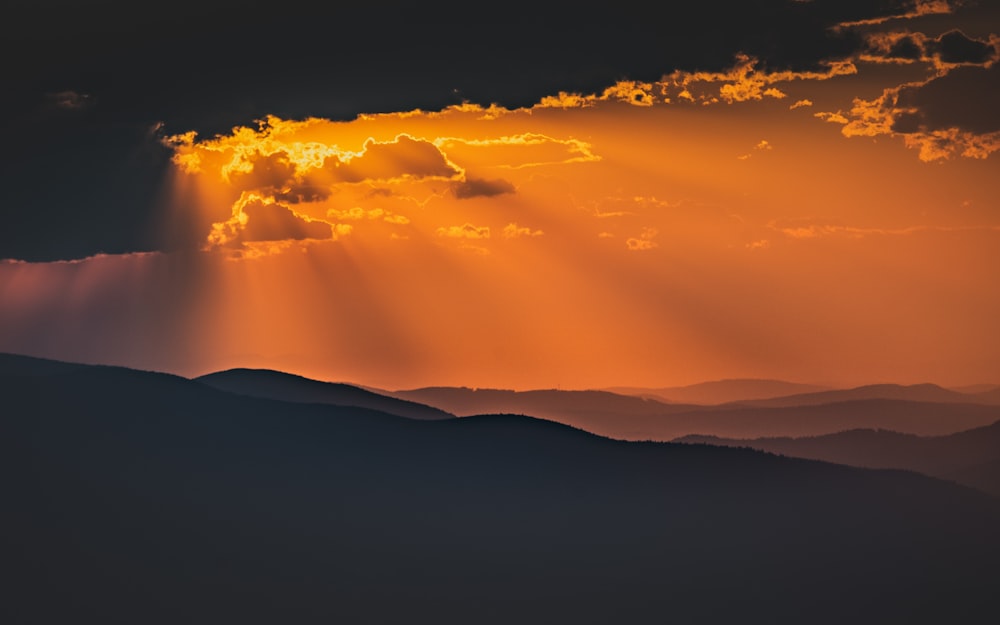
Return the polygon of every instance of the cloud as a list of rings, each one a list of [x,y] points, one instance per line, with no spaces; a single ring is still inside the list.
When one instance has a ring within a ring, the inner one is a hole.
[[[330,186],[304,183],[302,184],[293,184],[275,191],[275,198],[280,201],[287,203],[293,204],[324,201],[332,195],[333,190]]]
[[[912,63],[925,59],[925,45],[926,37],[921,33],[906,32],[878,32],[870,33],[866,36],[864,48],[860,55],[860,59],[868,62],[885,63]]]
[[[935,38],[931,38],[920,32],[880,32],[870,33],[866,36],[864,49],[858,58],[867,62],[909,64],[919,62],[930,64],[940,75],[955,67],[971,65],[986,67],[995,63],[1000,52],[1000,42],[995,34],[984,40],[967,37],[961,30],[953,29]]]
[[[541,230],[534,230],[528,227],[524,227],[520,226],[516,223],[510,223],[506,226],[505,226],[502,232],[503,237],[508,239],[526,237],[536,237],[541,236],[545,233]]]
[[[928,15],[939,15],[952,13],[955,9],[954,5],[959,5],[962,0],[916,0],[912,2],[901,2],[899,8],[890,8],[885,14],[873,17],[856,19],[842,22],[837,25],[836,29],[883,24],[892,20],[911,19]]]
[[[803,107],[809,107],[813,106],[813,102],[808,99],[802,99],[798,100],[788,107],[792,110]]]
[[[468,179],[455,183],[453,189],[456,198],[465,199],[476,197],[491,197],[503,194],[514,193],[515,189],[514,185],[507,181],[502,179],[494,179],[490,180],[473,178]]]
[[[995,61],[997,56],[997,50],[994,42],[971,39],[959,30],[952,30],[927,43],[926,50],[942,63],[960,65],[970,64],[975,65],[984,65]]]
[[[390,224],[403,225],[409,224],[410,220],[406,216],[395,214],[381,208],[366,209],[356,206],[349,209],[344,210],[333,208],[328,209],[326,212],[327,217],[341,221],[380,220]]]
[[[485,138],[470,138],[455,136],[440,137],[434,140],[434,144],[454,158],[462,161],[462,155],[471,156],[479,166],[486,167],[492,166],[508,169],[518,169],[548,165],[600,161],[600,156],[594,154],[591,144],[573,137],[561,138],[535,132],[525,132]]]
[[[269,204],[254,202],[244,207],[243,212],[248,218],[238,238],[241,241],[268,241],[318,239],[329,239],[332,234],[331,225],[327,222],[305,219],[295,213],[288,207],[277,203]]]
[[[755,145],[754,150],[759,151],[768,151],[773,150],[773,145],[766,140],[763,139]],[[736,157],[741,160],[746,160],[752,157],[752,153],[747,153]]]
[[[930,130],[953,128],[972,133],[983,134],[1000,130],[1000,76],[1000,63],[985,69],[973,66],[956,68],[944,75],[921,84],[905,85],[896,91],[893,108],[898,114],[894,116],[894,131],[907,132],[915,127]]]
[[[394,214],[386,214],[383,220],[388,223],[398,225],[405,225],[410,223],[410,219],[404,215]]]
[[[621,102],[637,106],[651,106],[657,101],[654,92],[654,83],[630,80],[619,80],[599,94],[588,94],[560,92],[554,96],[545,96],[533,108],[561,108],[566,109],[593,106],[599,102],[614,101]]]
[[[263,188],[304,187],[314,189],[339,182],[359,182],[369,180],[392,180],[400,178],[453,177],[461,172],[433,143],[403,133],[386,142],[368,137],[357,151],[344,149],[328,141],[302,139],[310,130],[318,132],[335,125],[330,120],[311,118],[304,121],[283,120],[272,115],[258,121],[258,128],[236,127],[231,133],[199,141],[195,132],[190,132],[164,137],[163,142],[175,151],[174,162],[188,173],[197,173],[209,169],[217,169],[224,180]]]
[[[436,145],[430,142],[401,133],[392,142],[378,142],[373,139],[366,140],[361,154],[342,160],[331,160],[332,170],[336,179],[347,182],[358,182],[364,180],[390,180],[404,177],[421,178],[433,177],[450,178],[459,174],[459,169],[449,161]]]
[[[638,237],[630,238],[626,240],[626,246],[629,251],[642,251],[656,248],[659,245],[653,240],[658,234],[657,228],[646,227]]]
[[[350,220],[381,219],[387,214],[382,208],[366,209],[356,206],[349,209],[343,210],[333,208],[327,209],[327,216],[339,220],[349,221]]]
[[[987,68],[972,66],[960,66],[925,81],[906,84],[884,90],[882,95],[872,100],[856,99],[849,113],[825,113],[831,121],[847,120],[842,132],[848,137],[889,135],[902,137],[907,146],[918,150],[919,158],[927,162],[959,156],[973,158],[985,158],[1000,148],[1000,119],[994,111],[1000,110],[1000,64],[994,64]]]
[[[469,223],[466,223],[460,226],[438,227],[437,232],[438,236],[450,238],[463,239],[489,239],[492,234],[488,226],[479,227]]]
[[[899,228],[879,228],[852,226],[832,223],[819,223],[806,220],[792,220],[790,221],[773,221],[769,223],[768,227],[792,239],[814,239],[826,237],[841,237],[859,239],[870,236],[904,236],[927,232],[1000,232],[1000,226],[911,226]]]
[[[675,71],[658,83],[667,99],[672,93],[676,98],[694,103],[711,104],[723,101],[729,104],[750,101],[759,101],[766,97],[778,99],[786,97],[785,93],[772,85],[800,80],[824,80],[857,73],[857,68],[851,60],[836,60],[824,61],[818,70],[800,71],[785,70],[773,71],[761,69],[759,59],[742,53],[736,56],[734,65],[730,69],[720,72],[697,72]]]
[[[51,107],[58,109],[79,111],[93,107],[96,103],[96,99],[89,94],[72,90],[65,90],[46,94],[46,100]]]
[[[261,190],[269,188],[273,192],[282,192],[293,197],[304,194],[300,193],[293,193],[290,187],[294,184],[299,172],[297,166],[290,161],[288,154],[282,151],[269,154],[263,154],[259,152],[245,157],[245,164],[230,174],[230,180],[234,186]],[[296,185],[303,190],[309,187]],[[327,196],[330,190],[325,190]]]
[[[231,216],[227,221],[214,223],[207,239],[207,247],[237,247],[244,243],[254,242],[302,240],[311,239],[330,239],[334,237],[334,228],[330,223],[305,217],[296,213],[288,206],[277,202],[272,198],[253,193],[244,193],[233,206]]]

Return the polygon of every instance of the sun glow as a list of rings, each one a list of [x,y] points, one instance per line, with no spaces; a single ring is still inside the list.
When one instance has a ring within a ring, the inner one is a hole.
[[[139,366],[127,341],[142,337],[144,354],[187,375],[236,366],[272,367],[316,377],[393,388],[443,384],[520,388],[679,384],[723,377],[773,377],[849,386],[874,380],[959,382],[1000,377],[1000,335],[992,331],[1000,308],[991,268],[1000,266],[996,133],[907,118],[936,109],[920,97],[968,84],[964,70],[991,71],[997,41],[963,41],[986,61],[942,63],[937,48],[948,34],[915,41],[924,48],[907,63],[889,62],[896,46],[873,43],[867,57],[834,62],[813,71],[770,71],[747,55],[723,72],[675,72],[656,82],[623,81],[595,94],[558,93],[524,109],[465,102],[438,110],[365,114],[348,121],[268,117],[213,137],[158,127],[159,140],[173,152],[169,219],[163,229],[171,244],[148,258],[94,259],[36,266],[0,263],[0,323],[39,334],[86,319],[114,319],[124,301],[135,307],[156,283],[175,297],[162,313],[132,316],[126,341],[108,324],[79,350],[109,352],[101,360]],[[117,285],[128,294],[105,298]]]

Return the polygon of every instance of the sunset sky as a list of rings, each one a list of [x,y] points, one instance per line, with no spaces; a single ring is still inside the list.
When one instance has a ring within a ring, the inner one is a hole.
[[[1000,2],[854,2],[789,0],[747,2],[736,14],[698,5],[678,16],[648,8],[613,15],[509,5],[490,18],[453,5],[310,10],[295,5],[173,4],[154,17],[109,0],[83,8],[13,1],[4,29],[4,149],[0,186],[0,351],[197,375],[235,366],[276,368],[322,379],[397,389],[439,384],[523,389],[677,385],[722,378],[774,378],[838,386],[880,383],[1000,384]]]

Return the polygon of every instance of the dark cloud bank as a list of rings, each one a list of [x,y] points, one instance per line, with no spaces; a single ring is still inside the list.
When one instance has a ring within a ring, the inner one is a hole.
[[[756,0],[736,4],[690,3],[682,7],[660,3],[579,4],[504,3],[479,12],[459,3],[313,3],[175,2],[156,7],[116,0],[88,3],[13,0],[5,5],[0,53],[10,60],[0,118],[6,144],[0,175],[0,200],[5,226],[0,232],[0,258],[49,260],[170,247],[159,230],[164,218],[159,186],[169,166],[169,154],[149,132],[160,121],[167,133],[195,130],[208,136],[271,114],[290,119],[311,115],[350,120],[359,113],[438,108],[463,101],[524,107],[558,91],[593,93],[621,79],[655,80],[675,70],[722,70],[741,52],[760,58],[765,69],[818,67],[822,60],[849,56],[864,44],[852,29],[831,29],[834,24],[902,13],[914,2]],[[941,42],[941,56],[975,54],[968,41]]]

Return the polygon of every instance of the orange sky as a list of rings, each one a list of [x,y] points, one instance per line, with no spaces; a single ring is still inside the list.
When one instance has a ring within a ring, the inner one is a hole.
[[[963,384],[1000,381],[1000,288],[999,133],[925,128],[904,133],[890,123],[913,111],[884,102],[907,84],[961,78],[960,67],[930,56],[912,64],[859,59],[807,74],[770,74],[739,58],[729,74],[675,74],[656,84],[621,83],[593,96],[557,94],[526,110],[468,105],[438,111],[372,115],[342,122],[271,118],[214,138],[161,130],[162,139],[175,150],[175,167],[163,191],[171,209],[161,234],[196,242],[186,251],[100,256],[67,263],[0,263],[0,349],[78,360],[114,363],[193,375],[234,366],[279,368],[315,377],[395,389],[429,385],[523,388],[675,385],[729,377],[769,377],[834,385],[880,382]],[[972,68],[992,72],[992,61]]]

